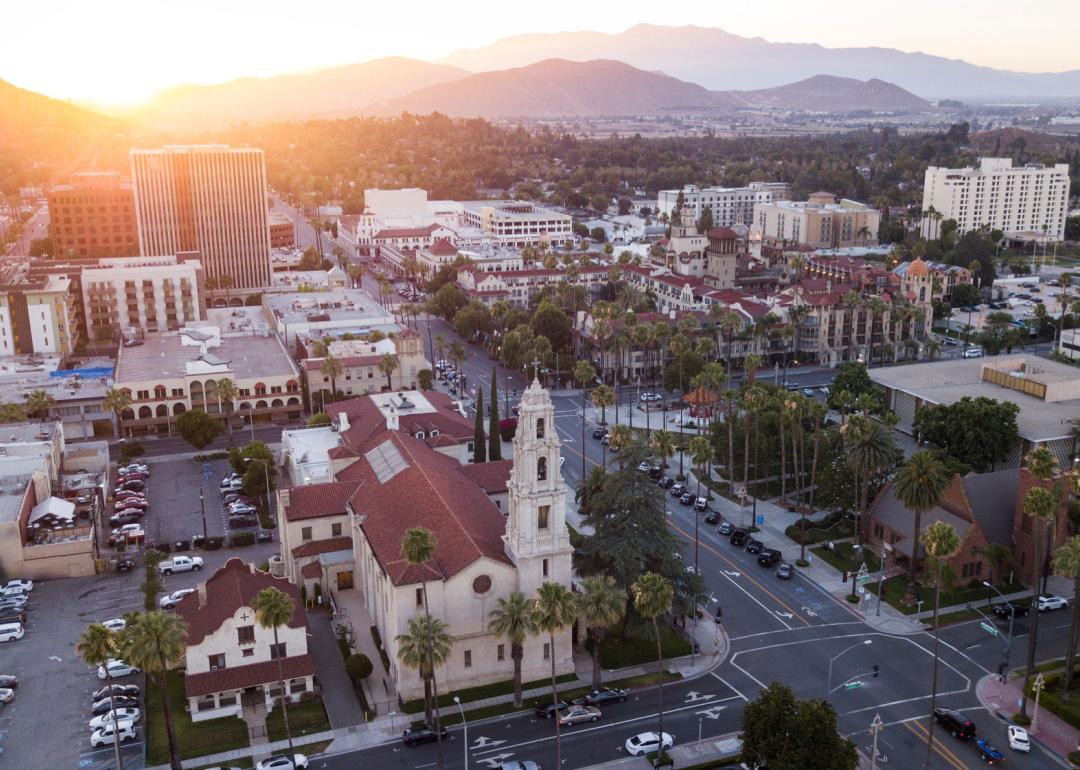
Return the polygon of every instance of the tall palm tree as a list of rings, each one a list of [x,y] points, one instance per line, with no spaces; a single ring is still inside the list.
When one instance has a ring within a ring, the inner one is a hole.
[[[1040,485],[1031,487],[1025,495],[1022,504],[1025,515],[1032,518],[1032,560],[1034,591],[1038,593],[1039,580],[1043,558],[1043,539],[1053,528],[1060,502],[1059,492]],[[1044,446],[1040,446],[1030,452],[1025,459],[1029,471],[1041,484],[1052,477],[1057,468],[1056,459],[1050,450]],[[1027,661],[1021,706],[1021,713],[1026,716],[1030,681],[1034,668],[1040,613],[1036,612],[1033,617],[1029,638]]]
[[[609,436],[609,444],[615,451],[619,452],[619,461],[620,469],[624,464],[625,452],[633,443],[633,434],[628,426],[622,424],[618,424],[612,427]]]
[[[221,405],[224,405],[225,419],[228,435],[228,440],[231,447],[233,442],[231,417],[234,403],[239,396],[239,390],[234,380],[227,378],[223,378],[217,382],[217,396]]]
[[[670,431],[661,429],[652,433],[650,440],[650,445],[660,457],[662,469],[668,467],[667,459],[672,456],[675,450],[676,436]]]
[[[441,333],[434,335],[433,352],[435,356],[435,364],[440,360],[445,360],[446,340],[445,336]]]
[[[53,396],[44,390],[36,389],[27,394],[25,398],[25,406],[28,415],[44,420],[48,417],[50,411],[55,405],[55,400]]]
[[[650,621],[653,627],[657,650],[658,696],[658,733],[660,737],[660,745],[654,767],[663,751],[663,654],[658,622],[659,618],[670,611],[674,598],[674,590],[672,584],[661,575],[648,571],[632,585],[632,590],[635,606],[639,614]]]
[[[697,497],[701,498],[701,487],[702,477],[705,473],[707,465],[711,462],[713,455],[713,448],[711,442],[704,436],[695,436],[690,441],[687,447],[693,464],[696,469],[695,477],[697,482]],[[698,574],[699,557],[699,531],[700,515],[695,500],[694,511],[695,522],[694,537],[694,564],[695,574]]]
[[[556,658],[555,635],[573,624],[576,618],[576,602],[571,591],[562,584],[548,581],[539,586],[533,609],[533,618],[539,632],[547,633],[549,637],[549,656],[551,664],[552,705],[557,707],[558,697],[556,674]],[[554,766],[559,769],[562,765],[561,758],[561,738],[558,711],[552,715],[555,726],[555,735],[556,757]]]
[[[320,374],[324,377],[330,380],[331,388],[331,399],[335,398],[337,393],[336,386],[336,379],[344,373],[344,366],[339,358],[328,351],[320,367]],[[325,411],[325,396],[322,411]]]
[[[515,591],[510,593],[508,597],[499,599],[496,606],[490,613],[488,627],[490,632],[507,640],[511,647],[511,656],[514,666],[514,706],[519,709],[522,705],[522,689],[521,672],[524,642],[528,637],[537,634],[537,626],[534,619],[532,605],[524,593]]]
[[[578,610],[583,618],[592,642],[592,689],[598,689],[602,686],[601,645],[607,629],[613,627],[623,618],[626,604],[626,592],[619,588],[612,577],[607,575],[595,575],[583,579],[582,583],[583,591],[578,595]]]
[[[432,725],[432,693],[437,693],[436,669],[444,664],[450,653],[452,642],[445,622],[428,614],[411,618],[407,622],[407,632],[396,637],[398,645],[398,657],[404,665],[418,671],[424,683],[425,697],[425,723]],[[437,706],[435,710],[435,731],[440,732]],[[439,763],[442,764],[441,739],[437,739],[439,746]],[[437,705],[437,694],[435,700]]]
[[[908,574],[907,593],[913,596],[915,579],[919,560],[919,550],[922,516],[939,505],[951,481],[951,477],[943,463],[931,451],[921,450],[912,455],[910,459],[899,468],[893,482],[893,491],[899,501],[914,514],[913,539],[913,549]]]
[[[881,424],[863,415],[853,415],[844,428],[844,454],[848,463],[856,473],[857,477],[855,506],[856,510],[856,543],[861,542],[863,535],[860,525],[869,503],[869,486],[874,475],[882,470],[892,461],[895,451],[895,442],[891,433],[885,431]]]
[[[387,377],[387,390],[393,390],[392,380],[392,376],[399,366],[399,360],[397,355],[392,353],[385,353],[380,356],[377,366],[380,372]]]
[[[110,694],[110,717],[113,725],[117,724],[115,700],[112,696],[111,683],[111,674],[106,664],[116,656],[118,648],[118,635],[97,622],[88,626],[77,641],[76,652],[84,662],[91,666],[105,666],[106,681]],[[118,770],[124,770],[120,751],[120,742],[118,736],[114,743],[114,755]]]
[[[756,410],[760,408],[766,397],[766,392],[761,388],[752,384],[752,380],[747,382],[741,396],[743,415],[743,484],[744,494],[748,494],[750,443],[750,422]],[[760,471],[755,466],[755,479]]]
[[[252,605],[257,622],[263,629],[272,629],[276,654],[272,657],[276,658],[278,678],[281,689],[281,703],[283,720],[288,743],[288,753],[290,757],[294,755],[294,750],[288,718],[287,703],[289,694],[283,671],[282,656],[280,652],[278,631],[279,627],[285,626],[292,620],[295,610],[295,603],[289,595],[274,587],[268,587],[260,591],[256,596]]]
[[[123,411],[129,407],[132,401],[129,391],[110,388],[104,395],[102,403],[103,407],[113,412],[116,418],[118,438],[122,436],[122,417]]]
[[[933,713],[936,702],[936,694],[938,670],[940,633],[938,627],[938,617],[940,601],[941,587],[945,579],[945,571],[950,560],[960,549],[960,540],[954,528],[945,522],[937,521],[930,525],[923,534],[922,538],[927,555],[932,561],[935,578],[935,598],[933,616],[934,639],[930,713]],[[926,766],[929,766],[934,736],[934,728],[935,720],[930,719]]]
[[[1080,535],[1073,535],[1055,552],[1053,567],[1059,573],[1073,578],[1074,584],[1074,597],[1080,597]],[[1065,684],[1066,690],[1072,690],[1074,683],[1075,676],[1074,667],[1078,632],[1080,632],[1080,607],[1075,600],[1072,609],[1072,616],[1066,649]]]
[[[167,675],[169,668],[183,660],[186,649],[187,624],[179,615],[155,610],[136,616],[133,623],[129,624],[123,635],[122,652],[125,661],[143,670],[155,680],[160,694],[170,753],[170,767],[174,770],[182,770],[168,695]]]
[[[401,545],[402,554],[410,565],[420,568],[422,594],[425,616],[430,625],[431,617],[426,586],[426,573],[428,563],[433,559],[438,547],[436,538],[430,530],[420,527],[407,529]],[[443,755],[440,726],[440,715],[437,706],[438,698],[437,681],[434,674],[434,667],[442,663],[435,663],[437,649],[432,648],[427,653],[432,663],[430,677],[425,679],[425,716],[427,724],[431,724],[433,703],[437,745],[438,761],[441,767]],[[421,629],[430,635],[437,631],[429,625]],[[433,645],[436,641],[435,635],[428,639]],[[449,653],[449,646],[443,658]]]
[[[585,447],[586,409],[588,394],[588,386],[596,380],[597,373],[592,363],[587,360],[581,359],[575,365],[573,376],[581,391],[581,420],[582,446]],[[586,453],[582,450],[581,455],[582,462],[581,475],[583,480],[586,473]],[[494,425],[491,430],[496,430]]]
[[[591,397],[594,406],[601,409],[601,425],[606,425],[606,409],[614,404],[614,390],[605,383],[596,387],[592,390]]]

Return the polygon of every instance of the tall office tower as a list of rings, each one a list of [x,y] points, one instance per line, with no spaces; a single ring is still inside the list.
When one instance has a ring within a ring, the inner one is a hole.
[[[198,251],[207,276],[217,281],[230,275],[234,289],[264,288],[270,284],[270,246],[264,152],[256,148],[233,148],[223,145],[195,145],[190,146],[169,146],[153,150],[131,150],[131,158],[140,251],[144,255],[169,255],[181,252]]]

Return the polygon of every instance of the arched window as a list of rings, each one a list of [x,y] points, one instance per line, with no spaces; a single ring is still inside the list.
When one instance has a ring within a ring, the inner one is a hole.
[[[167,391],[164,385],[159,384],[154,387],[155,399],[165,399],[167,396]]]
[[[424,440],[425,436],[425,435],[424,431],[419,431],[415,434],[415,438],[419,439],[420,440]]]
[[[537,464],[537,481],[545,481],[547,477],[547,457],[539,457]]]
[[[925,302],[926,292],[926,287],[924,286],[925,287],[920,287],[919,296],[920,303],[921,302]]]
[[[536,422],[536,438],[540,439],[544,438],[545,434],[545,422],[544,418],[538,418]]]

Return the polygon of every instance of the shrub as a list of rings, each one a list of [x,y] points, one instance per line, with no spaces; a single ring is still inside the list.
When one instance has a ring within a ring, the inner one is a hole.
[[[796,566],[804,568],[809,566],[810,563],[804,559],[800,558],[795,561]]]
[[[372,661],[365,655],[360,653],[356,653],[349,656],[345,661],[345,669],[350,678],[358,684],[372,674],[373,668]]]
[[[197,454],[192,458],[194,463],[199,463],[225,459],[228,457],[228,453],[224,451],[209,453],[201,454]]]
[[[122,455],[125,459],[129,459],[142,456],[145,454],[145,447],[137,442],[130,442],[124,444],[122,451]]]
[[[215,551],[221,549],[225,538],[217,536],[207,538],[204,544],[204,549],[208,551]]]
[[[517,423],[517,419],[511,417],[500,420],[499,425],[499,429],[500,435],[503,441],[511,441],[516,433]]]
[[[307,423],[307,427],[316,427],[327,426],[331,424],[331,418],[324,412],[317,412],[310,417]]]
[[[242,531],[240,532],[232,533],[229,537],[229,543],[230,547],[238,547],[254,545],[255,541],[255,531]]]
[[[264,529],[276,529],[276,521],[273,516],[266,512],[260,511],[258,515],[261,527]]]
[[[1031,724],[1031,719],[1030,717],[1018,712],[1013,715],[1012,718],[1012,722],[1020,726],[1026,727]]]

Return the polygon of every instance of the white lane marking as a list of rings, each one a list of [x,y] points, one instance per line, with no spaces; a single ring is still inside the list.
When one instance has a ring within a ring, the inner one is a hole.
[[[712,720],[716,720],[719,719],[721,712],[727,707],[720,705],[714,706],[706,710],[695,712],[695,715],[703,716]]]
[[[798,632],[817,629],[824,629],[836,626],[851,625],[865,626],[865,622],[861,621],[845,621],[792,628],[784,630],[776,630],[743,635],[729,638],[731,642],[763,636],[767,636],[775,634],[783,634],[789,631],[794,632]],[[832,638],[830,637],[814,637],[817,638]]]
[[[735,693],[738,697],[743,699],[745,702],[749,702],[749,698],[743,694],[731,684],[714,672],[711,672],[711,675]]]
[[[506,740],[491,739],[485,736],[479,736],[470,748],[473,751],[489,747],[496,747],[507,742]]]
[[[684,701],[684,703],[695,703],[701,701],[708,700],[716,697],[715,694],[702,694],[695,691],[690,691]]]
[[[773,611],[767,607],[755,596],[749,592],[723,571],[721,574],[734,586],[744,593],[748,597],[764,610],[772,617],[790,631],[791,626],[781,618],[776,616]]]

